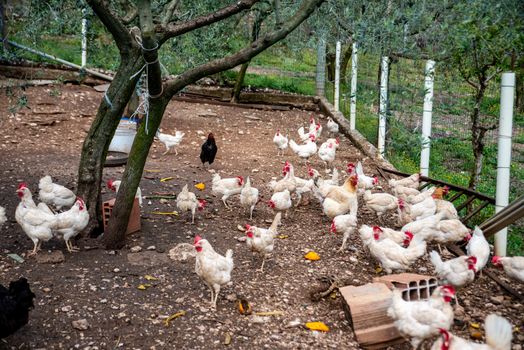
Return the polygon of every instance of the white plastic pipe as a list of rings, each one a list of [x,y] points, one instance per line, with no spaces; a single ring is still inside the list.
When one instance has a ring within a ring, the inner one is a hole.
[[[358,56],[358,52],[357,51],[358,47],[357,43],[353,43],[352,48],[352,67],[351,84],[350,107],[350,130],[354,130],[356,126],[356,104],[357,82]]]
[[[81,57],[81,66],[83,69],[86,65],[87,61],[87,20],[86,16],[88,11],[84,8],[82,11],[83,18],[82,19],[82,33],[81,48],[82,52]]]
[[[339,111],[340,97],[340,62],[341,46],[341,42],[337,40],[336,45],[335,70],[335,77],[334,98],[334,107],[335,111]]]
[[[385,153],[385,142],[386,128],[387,106],[387,92],[388,70],[389,57],[383,56],[381,60],[381,70],[380,91],[379,114],[378,140],[378,149],[380,157],[384,157]]]
[[[502,73],[501,86],[500,115],[498,135],[497,179],[496,188],[496,202],[495,213],[501,211],[504,207],[508,205],[510,184],[510,172],[512,141],[512,129],[515,83],[515,72]],[[499,256],[506,256],[507,240],[507,227],[495,234],[495,254]]]
[[[434,75],[434,71],[435,61],[431,60],[426,61],[425,78],[425,82],[424,87],[425,91],[422,121],[422,142],[420,166],[420,173],[425,176],[428,176],[429,172],[430,152],[431,133],[432,125],[432,107],[433,97]]]

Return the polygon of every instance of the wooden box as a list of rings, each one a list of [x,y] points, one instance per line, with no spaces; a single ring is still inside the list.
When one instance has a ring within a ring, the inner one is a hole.
[[[140,214],[140,210],[138,198],[135,198],[134,201],[133,206],[128,223],[126,234],[130,234],[140,230],[141,228]],[[106,230],[110,216],[111,216],[112,211],[116,198],[109,199],[111,200],[103,202],[103,221],[104,231]]]

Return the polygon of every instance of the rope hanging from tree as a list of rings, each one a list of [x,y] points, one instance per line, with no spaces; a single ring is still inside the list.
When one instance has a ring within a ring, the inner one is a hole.
[[[139,114],[145,115],[145,129],[146,135],[148,135],[149,113],[150,102],[149,101],[150,98],[157,98],[161,96],[163,92],[163,84],[161,84],[161,90],[159,94],[155,95],[150,95],[148,85],[149,66],[158,62],[162,68],[162,64],[159,61],[158,56],[153,62],[148,62],[143,56],[145,64],[134,74],[130,78],[130,80],[134,79],[137,75],[142,74],[138,85],[143,88],[137,87],[137,91],[140,99],[141,96],[141,100],[137,108],[134,112],[130,117],[130,120],[134,118]],[[140,35],[133,35],[136,41],[143,51],[152,51],[157,50],[159,46],[157,42],[154,48],[146,48],[142,45],[142,41]],[[144,81],[141,84],[140,81]]]

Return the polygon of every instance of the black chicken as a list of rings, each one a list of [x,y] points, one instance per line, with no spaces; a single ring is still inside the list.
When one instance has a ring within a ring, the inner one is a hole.
[[[216,145],[215,140],[213,133],[209,133],[207,140],[202,144],[201,149],[200,158],[202,162],[203,166],[207,161],[210,165],[213,163],[218,149]]]
[[[30,289],[28,282],[25,278],[21,278],[16,281],[10,282],[9,289],[0,284],[0,338],[4,338],[12,334],[24,325],[28,323],[29,314],[29,310],[34,307],[33,300],[35,296]]]

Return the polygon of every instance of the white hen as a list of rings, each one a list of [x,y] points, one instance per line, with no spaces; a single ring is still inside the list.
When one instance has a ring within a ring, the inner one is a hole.
[[[241,191],[240,196],[240,202],[242,206],[248,208],[250,212],[250,219],[252,219],[254,209],[259,199],[259,189],[252,187],[250,181],[250,177],[247,177],[246,182]]]
[[[217,253],[206,239],[202,239],[200,236],[196,236],[194,240],[194,246],[197,252],[196,256],[195,269],[196,274],[204,281],[209,288],[211,293],[211,304],[216,309],[217,299],[222,285],[229,283],[231,279],[231,273],[234,266],[233,257],[233,251],[230,249],[227,250],[225,256],[223,256]]]
[[[84,202],[81,198],[77,198],[75,204],[68,210],[56,215],[57,223],[53,233],[57,236],[61,236],[64,240],[67,248],[70,253],[78,250],[78,248],[74,247],[70,240],[84,230],[88,225],[90,216]]]
[[[288,137],[283,135],[280,131],[280,129],[278,129],[273,138],[273,143],[277,146],[278,150],[277,156],[278,155],[280,155],[281,150],[282,152],[282,156],[288,147]]]
[[[0,226],[4,224],[7,220],[7,218],[5,212],[5,208],[1,206],[0,207]]]
[[[477,226],[473,229],[473,234],[469,240],[466,246],[467,256],[475,256],[477,259],[475,266],[475,269],[477,272],[482,270],[488,262],[490,253],[490,248],[489,244],[485,238],[482,230]]]
[[[246,242],[248,246],[253,251],[255,251],[262,255],[263,259],[260,271],[263,272],[264,265],[268,254],[272,254],[274,247],[274,239],[278,233],[278,226],[281,220],[281,214],[279,211],[275,216],[271,225],[268,229],[261,228],[254,226],[246,225],[246,231],[247,237]]]
[[[384,270],[390,275],[394,270],[406,270],[415,260],[424,255],[426,248],[426,243],[421,236],[415,236],[410,245],[406,249],[388,238],[380,237],[382,236],[380,232],[374,232],[372,228],[363,224],[359,230],[360,236],[365,246],[367,246],[372,256],[381,263]]]
[[[25,183],[21,183],[17,189],[17,193],[21,200],[16,209],[15,214],[15,219],[29,238],[33,241],[34,245],[33,251],[28,256],[35,255],[40,248],[42,242],[49,241],[53,236],[53,231],[56,227],[57,223],[57,218],[46,205],[45,203],[40,203],[37,207],[32,199],[32,195]]]
[[[452,286],[445,285],[436,288],[433,292],[429,300],[419,301],[405,301],[402,297],[402,292],[397,289],[393,290],[392,302],[387,311],[388,316],[394,320],[394,325],[404,337],[411,337],[411,344],[415,350],[423,340],[434,336],[438,334],[440,329],[449,330],[453,323],[454,315],[450,302],[456,292]]]
[[[316,154],[318,148],[315,142],[315,138],[316,139],[314,135],[310,135],[310,136],[306,143],[302,145],[297,145],[295,141],[290,139],[289,144],[290,148],[301,158],[305,161],[315,154]]]
[[[330,117],[328,117],[327,120],[327,128],[330,134],[338,134],[339,132],[339,125]]]
[[[202,199],[198,201],[196,195],[192,192],[188,190],[188,185],[186,184],[176,198],[176,205],[178,209],[182,212],[191,211],[192,215],[192,223],[194,223],[195,214],[197,209],[199,210],[203,210],[206,204],[206,201]]]
[[[119,180],[114,180],[114,181],[111,179],[107,181],[107,186],[108,188],[116,193],[118,193],[119,189],[121,185],[121,181]],[[135,198],[137,198],[139,203],[139,206],[142,207],[143,201],[142,197],[142,193],[140,187],[137,187],[136,193],[135,194]]]
[[[286,189],[285,191],[279,192],[274,193],[268,203],[269,207],[276,211],[285,212],[285,216],[287,217],[288,211],[292,206],[291,195],[290,197],[290,192]]]
[[[76,196],[74,192],[63,186],[55,183],[53,183],[51,176],[46,176],[41,178],[39,182],[39,199],[46,204],[54,206],[60,211],[63,207],[70,208],[74,204],[76,200]]]
[[[343,233],[343,238],[341,247],[339,248],[339,252],[344,251],[346,246],[347,240],[350,238],[357,226],[357,219],[356,215],[345,214],[343,215],[339,215],[333,218],[332,223],[330,228],[330,232],[335,233]]]
[[[240,193],[244,184],[244,180],[242,176],[238,176],[233,178],[226,178],[222,179],[218,173],[214,173],[212,180],[212,193],[216,196],[220,196],[226,208],[229,208],[229,205],[227,204],[227,200],[230,196],[235,195]]]
[[[177,148],[176,148],[181,142],[185,134],[186,133],[184,133],[180,131],[176,131],[175,135],[171,135],[162,133],[159,131],[157,131],[156,136],[159,140],[161,142],[165,145],[166,149],[166,151],[162,154],[164,155],[168,153],[171,149],[173,146],[175,149],[175,154],[178,155]]]
[[[486,336],[486,344],[481,344],[474,342],[472,342],[451,334],[445,329],[440,329],[441,337],[433,345],[430,350],[511,350],[512,331],[512,327],[508,320],[495,314],[491,314],[486,317],[484,328]]]

